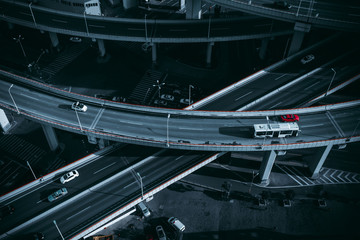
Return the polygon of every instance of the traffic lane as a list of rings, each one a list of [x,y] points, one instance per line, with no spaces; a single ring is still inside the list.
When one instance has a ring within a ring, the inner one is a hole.
[[[70,192],[66,195],[69,196],[74,195],[92,186],[96,183],[120,171],[125,169],[128,165],[132,165],[144,158],[146,155],[154,153],[157,149],[143,148],[143,151],[135,151],[134,155],[135,146],[129,145],[127,147],[103,157],[97,161],[83,167],[77,169],[79,173],[79,177],[65,184],[60,184],[60,177],[68,171],[59,174],[53,179],[51,183],[45,184],[35,191],[11,203],[11,205],[15,207],[16,211],[12,216],[12,218],[8,218],[8,224],[3,226],[6,229],[16,226],[30,217],[35,216],[35,214],[39,214],[46,209],[50,203],[46,204],[48,195],[44,194],[45,191],[50,194],[58,189],[65,187]],[[64,200],[56,200],[52,205],[59,203]],[[42,199],[38,199],[38,196],[42,196]],[[2,232],[5,230],[0,228]],[[31,204],[36,201],[36,204]]]
[[[226,94],[218,98],[214,101],[210,102],[200,109],[203,110],[210,110],[214,111],[218,110],[225,111],[235,111],[246,104],[255,100],[262,96],[269,91],[277,88],[297,77],[298,75],[293,74],[289,74],[285,72],[279,73],[267,72],[265,75],[253,81],[248,83],[243,86],[232,91],[227,92]]]
[[[314,98],[326,92],[328,87],[333,88],[357,75],[360,65],[355,66],[349,66],[345,68],[339,69],[337,72],[336,77],[332,80],[334,73],[330,68],[324,68],[317,72],[316,74],[308,76],[307,78],[293,85],[274,95],[270,98],[260,102],[248,108],[247,110],[258,110],[281,109],[288,109],[296,107],[301,107],[304,103],[308,102],[309,98]]]
[[[338,133],[337,131],[330,120],[326,115],[325,113],[320,113],[322,114],[315,114],[310,116],[308,115],[299,115],[300,119],[298,123],[301,133],[299,134],[300,138],[304,141],[309,141],[310,138],[313,141],[326,140],[332,138],[336,138],[341,137]]]
[[[272,72],[301,73],[307,72],[329,62],[334,59],[341,56],[345,53],[351,53],[354,49],[358,49],[358,43],[359,39],[356,37],[350,37],[347,33],[337,37],[323,44],[307,53],[305,53],[294,58],[289,61],[289,64],[284,64],[273,70]],[[301,59],[310,54],[312,54],[315,58],[311,61],[305,64],[301,63]],[[331,51],[328,50],[331,49]]]
[[[345,134],[347,136],[354,136],[359,135],[360,113],[360,109],[358,108],[354,108],[350,111],[345,111],[347,112],[341,111],[332,111],[331,114],[332,116],[339,125],[341,129]]]
[[[47,217],[47,219],[54,219],[58,222],[59,226],[63,226],[62,231],[66,233],[72,229],[76,232],[76,229],[95,215],[100,215],[98,213],[115,206],[118,208],[122,205],[127,203],[127,196],[130,196],[135,193],[139,197],[141,192],[139,181],[134,173],[135,171],[141,173],[146,188],[147,181],[151,181],[152,176],[147,177],[147,172],[154,173],[156,169],[160,168],[165,172],[171,171],[174,172],[179,168],[181,169],[183,165],[187,165],[187,161],[193,161],[193,159],[188,159],[198,156],[192,154],[184,159],[183,157],[181,162],[174,160],[175,153],[174,155],[172,151],[167,157],[162,156],[153,158],[146,165],[142,165],[133,172],[129,172],[122,175],[120,179],[115,179],[99,189],[93,189],[91,192],[91,197],[86,197],[77,200],[71,204],[71,207],[66,207],[66,209],[60,210]],[[38,230],[46,233],[44,234],[48,237],[47,229],[52,228],[52,223],[43,222],[43,229]],[[24,232],[31,231],[31,228],[26,228]],[[158,174],[155,174],[154,179],[158,178]],[[76,218],[72,216],[76,213]],[[95,217],[92,221],[97,221]]]

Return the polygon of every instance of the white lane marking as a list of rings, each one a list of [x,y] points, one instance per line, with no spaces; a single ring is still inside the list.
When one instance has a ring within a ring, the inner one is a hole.
[[[275,80],[277,80],[287,75],[288,74],[284,74],[274,79]]]
[[[23,96],[34,100],[39,101],[39,99],[34,97],[29,96],[22,93],[19,94]]]
[[[353,175],[352,178],[354,181],[359,183],[359,182],[355,177],[358,175]]]
[[[268,109],[271,109],[281,104],[283,102],[281,101],[271,107]]]
[[[278,165],[276,164],[277,167],[287,175],[300,185],[303,186],[303,184],[302,184],[298,181],[290,174]]]
[[[330,170],[331,169],[326,169],[328,170],[324,173],[323,177],[326,178],[329,182],[334,183],[331,179],[329,179],[326,175]]]
[[[351,174],[349,172],[345,177],[350,183],[352,181],[347,177]]]
[[[103,169],[100,169],[93,173],[94,174],[96,174],[101,171],[115,164],[117,162],[115,162],[111,163],[111,164],[107,166],[102,168]]]
[[[90,208],[92,206],[89,206],[85,208],[80,211],[79,211],[66,219],[67,220],[68,220],[76,216]]]
[[[315,127],[322,126],[325,124],[312,124],[314,125],[310,125],[302,126],[302,128]]]
[[[180,156],[175,159],[176,160],[177,160],[183,157],[184,156]]]
[[[299,174],[298,177],[300,178],[301,175],[302,177],[303,178],[310,182],[311,184],[315,184],[312,180],[305,176],[304,175],[303,173],[302,173],[294,167],[291,168],[295,171],[295,172]]]
[[[119,120],[119,122],[126,123],[126,124],[139,125],[143,125],[143,123],[136,122],[124,121]]]
[[[33,16],[31,14],[23,12],[19,12],[24,15]]]
[[[320,81],[318,81],[313,84],[305,88],[304,90],[307,90],[320,83]]]
[[[179,129],[184,130],[204,130],[200,128],[191,128],[183,127],[179,127]]]
[[[345,172],[339,172],[341,173],[337,176],[341,181],[346,182],[342,177],[341,179],[341,175]]]
[[[36,203],[38,204],[42,202],[48,198],[45,198],[40,200]]]
[[[338,172],[337,171],[336,169],[335,171],[329,176],[337,182],[339,182],[333,175]]]
[[[133,182],[128,185],[122,188],[124,188],[124,189],[129,187],[136,182]]]
[[[105,28],[105,26],[99,25],[93,25],[89,24],[88,26],[94,27],[97,28]]]
[[[249,92],[241,96],[234,100],[235,101],[237,101],[242,98],[252,93],[254,91],[250,91],[252,92]]]
[[[60,20],[56,19],[52,19],[52,21],[57,22],[63,23],[67,23],[67,21]]]
[[[293,174],[293,176],[297,176],[296,177],[307,185],[311,185],[310,184],[306,182],[303,178],[296,174],[296,173],[286,166],[283,167],[287,169],[286,170]]]

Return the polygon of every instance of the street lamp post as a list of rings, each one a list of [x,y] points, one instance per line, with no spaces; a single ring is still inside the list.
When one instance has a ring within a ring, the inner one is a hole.
[[[168,114],[167,119],[167,147],[169,147],[170,146],[169,141],[169,124],[170,114]]]
[[[195,87],[193,85],[189,85],[189,105],[191,105],[191,89]]]
[[[31,167],[29,162],[27,161],[26,161],[28,166],[30,169],[33,175],[35,180],[37,179],[34,173],[32,168]]]
[[[18,108],[16,103],[15,102],[13,97],[10,91],[10,90],[13,86],[13,85],[12,83],[8,90],[10,96],[13,102],[18,114],[20,114],[20,112]]]
[[[32,5],[32,2],[29,3],[29,8],[34,22],[35,26],[36,28],[37,26],[37,24],[33,13],[31,5]]]
[[[336,73],[336,72],[332,67],[331,69],[334,73],[329,85],[325,95],[325,98],[328,94],[328,92],[333,81],[335,77]]]
[[[22,44],[21,40],[25,39],[19,34],[18,37],[13,37],[13,41],[14,40],[18,43],[19,43],[20,46],[23,54],[27,63],[28,63],[27,56],[23,47]]]
[[[137,172],[137,176],[139,177],[141,189],[141,196],[142,194],[141,200],[143,200],[143,184],[141,174],[140,176],[139,172]]]
[[[249,195],[251,192],[252,187],[255,177],[259,175],[259,172],[256,173],[256,175],[254,171],[252,171],[252,179],[249,190]]]
[[[159,97],[160,99],[161,92],[160,94],[161,86],[165,85],[165,83],[162,83],[160,84],[159,80],[156,80],[157,84],[154,84],[153,87],[158,87]]]
[[[86,18],[86,14],[84,10],[83,14],[86,28],[87,34],[89,37],[89,32]]]
[[[55,225],[62,239],[63,240],[65,240],[60,230],[57,225],[56,220],[53,220],[53,222]]]

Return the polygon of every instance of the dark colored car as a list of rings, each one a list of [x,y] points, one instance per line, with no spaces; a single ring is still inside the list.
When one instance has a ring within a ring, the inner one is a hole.
[[[285,1],[276,1],[273,3],[273,7],[277,9],[285,10],[289,10],[291,7],[292,6]]]
[[[282,121],[287,122],[294,122],[299,121],[299,116],[295,114],[288,114],[286,115],[282,115],[281,117]]]

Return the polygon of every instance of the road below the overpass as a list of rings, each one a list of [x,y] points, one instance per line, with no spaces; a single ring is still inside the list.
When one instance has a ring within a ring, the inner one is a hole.
[[[73,202],[69,208],[62,209],[47,217],[48,221],[44,222],[42,219],[43,224],[33,225],[29,226],[24,232],[42,231],[51,236],[57,237],[54,225],[52,221],[56,220],[61,230],[70,237],[74,232],[82,223],[84,227],[89,224],[106,215],[109,209],[115,210],[130,201],[140,195],[140,187],[138,179],[133,175],[134,171],[130,171],[124,174],[122,178],[110,183],[102,188],[91,193],[89,199],[80,198],[78,203]],[[165,151],[151,160],[135,169],[135,171],[140,173],[144,182],[145,189],[151,189],[188,168],[195,165],[212,154],[206,152],[202,153],[175,151]],[[139,160],[138,156],[133,159],[129,156],[132,156],[139,151],[128,149],[127,152],[119,156],[114,156],[97,161],[98,167],[89,166],[90,170],[85,170],[79,169],[81,177],[68,184],[70,191],[69,197],[74,195],[77,190],[83,190],[86,186],[77,183],[84,178],[91,179],[92,174],[111,164],[119,166],[119,170],[123,169],[126,164],[124,156],[130,164]],[[328,115],[320,114],[321,115],[302,116],[301,121],[301,128],[308,128],[311,134],[317,135],[322,127],[329,126],[333,124]],[[356,111],[336,111],[332,113],[332,117],[339,121],[344,121],[345,131],[350,132],[354,130],[355,126],[354,118],[359,115],[359,110]],[[49,203],[44,202],[36,203],[42,199],[39,194],[46,189],[41,189],[32,196],[26,196],[24,208],[27,209],[32,208],[31,202],[44,205]],[[50,182],[48,191],[61,187],[56,178],[51,184]],[[98,209],[97,213],[92,217],[89,216],[89,212]],[[331,134],[337,135],[335,128]],[[259,119],[259,121],[265,122],[265,119]],[[249,120],[244,119],[244,124]],[[66,200],[68,196],[63,199],[58,201]],[[98,205],[98,200],[103,203]],[[86,224],[85,218],[90,223]],[[28,201],[28,197],[33,201]],[[120,195],[124,198],[119,199]],[[224,110],[227,109],[225,104]],[[242,126],[243,122],[238,125]]]

